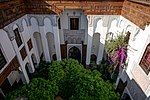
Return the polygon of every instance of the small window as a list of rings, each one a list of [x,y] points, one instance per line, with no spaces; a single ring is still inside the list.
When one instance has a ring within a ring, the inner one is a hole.
[[[4,67],[7,62],[0,48],[0,70]]]
[[[61,29],[61,25],[60,18],[58,20],[58,29]]]
[[[20,50],[20,53],[23,61],[27,56],[27,55],[26,51],[25,46]]]
[[[33,47],[31,39],[29,39],[29,41],[27,43],[29,51],[31,51],[31,50]]]
[[[14,31],[15,35],[15,39],[18,46],[19,47],[20,47],[22,43],[21,36],[20,36],[18,28],[17,27]]]
[[[149,74],[150,70],[150,43],[146,48],[146,49],[140,62],[140,65],[141,67],[147,75]]]
[[[79,18],[70,18],[70,30],[79,30]]]

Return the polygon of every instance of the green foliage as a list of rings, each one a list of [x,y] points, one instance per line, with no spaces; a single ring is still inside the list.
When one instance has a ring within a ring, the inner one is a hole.
[[[47,71],[49,67],[50,63],[43,61],[41,61],[38,67],[38,69],[36,69],[36,71],[34,75],[34,78],[40,78],[38,77],[46,79],[47,81],[48,77],[48,71]]]
[[[47,79],[43,78],[34,78],[30,83],[25,85],[18,90],[14,91],[6,97],[11,100],[19,96],[27,97],[30,100],[53,100],[57,94],[58,95],[61,96],[65,100],[118,100],[119,95],[115,93],[114,89],[111,83],[107,82],[106,82],[101,78],[101,74],[96,70],[90,71],[92,70],[85,69],[78,61],[71,59],[66,59],[62,61],[55,61],[50,64],[45,65],[47,64],[45,63],[44,65],[47,70],[41,71],[40,69],[39,71],[48,74],[46,75],[42,74],[38,75],[41,77],[44,76],[45,78],[45,75]]]
[[[127,42],[125,42],[124,38],[125,40],[125,36],[123,35],[119,35],[116,39],[112,40],[110,40],[106,41],[105,48],[107,53],[111,53],[114,54],[114,52],[119,46],[123,47],[127,46]]]
[[[106,82],[100,77],[101,75],[97,70],[93,70],[93,71],[85,69],[84,67],[75,60],[71,59],[67,60],[65,60],[58,62],[53,62],[51,67],[49,69],[52,76],[50,78],[51,80],[55,80],[56,79],[59,85],[59,92],[61,96],[63,96],[64,99],[71,100],[117,100],[119,96],[114,91],[112,84]],[[56,76],[58,76],[57,80],[56,77]]]
[[[21,96],[22,97],[28,98],[28,100],[54,100],[55,95],[58,93],[58,88],[54,82],[51,82],[47,80],[40,78],[34,78],[30,83],[25,85],[19,89],[12,92],[6,96],[7,98],[5,99],[12,100],[16,100],[14,99]]]

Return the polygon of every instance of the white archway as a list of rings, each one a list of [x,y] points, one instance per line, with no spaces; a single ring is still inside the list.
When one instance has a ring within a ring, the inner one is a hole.
[[[125,29],[125,33],[129,32],[132,33],[132,29],[131,25],[128,25]]]
[[[98,56],[98,52],[100,43],[100,33],[94,33],[93,36],[92,44],[92,48],[91,53],[96,55],[97,56]]]
[[[111,23],[110,27],[108,31],[108,33],[111,33],[112,37],[112,39],[116,38],[118,35],[117,31],[118,29],[117,25],[118,23],[117,19],[113,19]]]
[[[53,58],[53,54],[56,54],[55,46],[54,35],[55,34],[48,32],[47,34],[46,32],[47,44],[48,42],[49,53],[52,60]]]
[[[44,50],[43,52],[43,47],[42,43],[41,34],[37,32],[36,32],[32,34],[34,35],[33,36],[35,40],[35,45],[36,47],[40,58],[42,58],[43,54]]]

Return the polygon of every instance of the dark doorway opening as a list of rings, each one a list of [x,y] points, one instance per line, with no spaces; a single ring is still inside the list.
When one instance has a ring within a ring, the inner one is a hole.
[[[81,61],[81,54],[80,50],[76,47],[75,46],[69,49],[69,58],[75,59],[79,61],[80,63]]]
[[[52,57],[54,62],[55,60],[56,62],[57,58],[56,53],[55,55],[54,53]]]
[[[25,66],[26,71],[30,81],[31,78],[32,80],[33,73],[31,73],[30,67],[31,67],[29,63],[28,62]]]
[[[126,93],[125,92],[121,100],[131,100],[130,96]]]
[[[37,68],[37,62],[36,58],[34,54],[31,55],[32,62],[35,68]]]
[[[125,82],[124,82],[120,79],[118,85],[116,89],[117,93],[118,91],[121,96],[124,90],[127,85],[127,81]]]
[[[96,64],[97,58],[98,57],[94,54],[91,55],[90,63],[92,63]]]

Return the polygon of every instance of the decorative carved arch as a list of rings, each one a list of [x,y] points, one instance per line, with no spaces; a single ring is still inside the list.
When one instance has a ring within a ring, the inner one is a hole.
[[[29,23],[31,26],[32,22],[31,24],[32,20],[35,20],[37,23],[39,27],[39,22],[37,18],[34,16],[29,16]]]
[[[93,20],[93,26],[94,30],[93,30],[95,33],[97,24],[101,19],[102,21],[102,27],[103,25],[103,21],[104,23],[103,18],[102,16],[95,16],[95,18]]]
[[[52,27],[53,26],[57,24],[55,20],[52,16],[53,15],[49,16],[44,16],[43,21],[43,23],[46,18],[48,18],[51,22]]]
[[[68,53],[68,57],[71,58],[78,60],[80,63],[81,61],[81,53],[80,49],[75,46],[74,46],[70,48]]]

